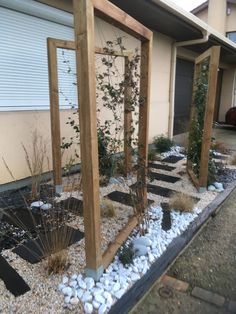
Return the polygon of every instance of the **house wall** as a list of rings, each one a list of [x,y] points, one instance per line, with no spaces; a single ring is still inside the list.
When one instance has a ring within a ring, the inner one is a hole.
[[[222,84],[221,97],[220,104],[219,117],[219,121],[225,122],[225,115],[228,109],[234,105],[233,103],[234,99],[234,89],[236,68],[231,66],[231,68],[224,70]]]
[[[16,180],[24,178],[30,175],[27,166],[23,149],[21,143],[25,143],[26,147],[30,148],[32,141],[32,132],[36,127],[47,143],[47,155],[50,160],[50,169],[51,167],[51,145],[50,122],[50,114],[48,109],[43,111],[26,111],[0,112],[0,141],[1,153],[0,157],[4,157]],[[160,134],[167,134],[168,130],[169,104],[169,88],[171,65],[171,48],[172,42],[171,38],[165,36],[154,32],[153,54],[152,63],[152,71],[151,75],[152,79],[151,94],[150,123],[149,142],[152,141],[153,136]],[[95,18],[95,26],[96,46],[105,47],[105,40],[113,40],[120,36],[124,36],[124,46],[129,50],[134,51],[136,47],[140,47],[140,42],[136,39],[126,34],[120,30],[97,18]],[[66,123],[71,114],[71,110],[62,110],[60,114],[61,116],[61,136],[70,137],[71,133],[71,129]],[[0,159],[0,184],[11,182],[13,180]],[[63,5],[64,9],[70,11],[70,6],[66,1],[49,1],[56,3],[57,7]],[[73,153],[73,149],[63,154],[63,164],[65,164]]]
[[[226,27],[225,31],[228,32],[232,31],[236,31],[236,5],[232,4],[229,5],[230,10],[230,14],[228,16],[227,14],[226,23]]]
[[[208,11],[209,10],[205,9],[196,14],[197,17],[206,23],[207,23],[208,19]]]

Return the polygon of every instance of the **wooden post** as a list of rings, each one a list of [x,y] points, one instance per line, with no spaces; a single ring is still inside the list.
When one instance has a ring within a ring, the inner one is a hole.
[[[75,36],[76,48],[77,76],[79,95],[79,114],[80,128],[81,148],[82,184],[84,211],[85,244],[86,254],[86,275],[98,280],[103,271],[102,263],[101,246],[100,215],[99,186],[98,151],[97,126],[96,105],[96,81],[94,45],[95,41],[94,36],[94,9],[91,0],[73,0],[74,12]]]
[[[49,79],[50,101],[50,108],[51,126],[52,148],[53,170],[54,184],[56,193],[62,193],[62,181],[61,158],[61,147],[60,124],[59,100],[58,80],[57,61],[57,51],[55,43],[49,39],[47,40],[48,52],[48,65]]]
[[[125,57],[125,79],[124,100],[124,159],[126,175],[131,171],[132,165],[132,157],[131,138],[132,134],[131,130],[132,122],[132,111],[130,101],[131,101],[132,93],[132,88],[130,83],[131,77],[130,69],[129,65],[131,57]]]
[[[200,164],[199,183],[200,187],[207,187],[208,173],[209,151],[210,151],[212,132],[212,128],[214,112],[215,104],[216,90],[218,73],[218,69],[220,54],[220,46],[215,46],[211,48],[211,55],[209,65],[208,91],[207,95],[204,121],[204,125],[202,143],[201,159]]]
[[[139,155],[139,163],[138,178],[138,182],[142,182],[140,188],[141,190],[139,194],[142,195],[142,198],[140,206],[141,206],[143,210],[147,207],[147,183],[148,151],[148,140],[149,118],[150,96],[151,74],[151,60],[152,40],[152,36],[148,42],[148,40],[142,41],[141,46],[141,57],[140,80],[140,96],[139,119],[138,149]]]

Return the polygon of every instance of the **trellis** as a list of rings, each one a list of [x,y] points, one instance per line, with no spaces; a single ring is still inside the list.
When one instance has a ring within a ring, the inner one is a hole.
[[[107,0],[74,0],[73,5],[75,32],[75,44],[72,42],[63,42],[48,39],[49,59],[49,71],[52,78],[50,85],[51,113],[54,118],[52,123],[54,166],[54,172],[58,174],[54,181],[60,186],[61,171],[60,148],[60,133],[58,133],[59,121],[59,102],[56,61],[56,49],[61,48],[70,49],[69,46],[75,48],[77,65],[77,80],[80,88],[79,97],[79,112],[81,157],[82,175],[83,177],[82,184],[84,211],[85,244],[86,258],[86,271],[87,275],[97,279],[101,276],[103,269],[109,265],[120,246],[126,239],[137,223],[137,217],[131,217],[127,224],[117,236],[114,242],[110,244],[107,250],[102,255],[101,246],[101,240],[99,192],[98,144],[97,134],[96,99],[96,83],[94,35],[94,15],[99,17],[140,40],[141,44],[140,89],[139,123],[138,140],[139,167],[138,174],[138,181],[142,183],[139,188],[143,198],[140,205],[143,210],[147,207],[147,187],[146,183],[147,173],[148,136],[150,95],[151,61],[152,39],[152,32],[133,18]],[[129,139],[131,135],[129,128],[131,117],[131,112],[125,107],[125,117],[124,121],[125,135],[125,143],[129,143]],[[128,172],[131,163],[128,144],[125,147],[126,168]],[[127,88],[125,92],[125,98],[128,99],[131,91]],[[128,59],[125,60],[126,68],[128,65]],[[130,102],[126,101],[126,105]]]
[[[58,74],[57,53],[57,49],[75,50],[75,42],[73,41],[64,40],[52,38],[47,38],[48,56],[48,66],[50,94],[50,108],[51,130],[52,149],[53,171],[54,184],[56,192],[60,193],[62,190],[62,168],[61,145],[60,113],[59,107],[59,95]],[[132,92],[130,84],[125,84],[124,91],[124,162],[126,174],[130,172],[131,168],[132,154],[130,145],[132,133],[131,131],[132,119],[132,112],[130,109],[130,99],[132,96]],[[117,57],[121,57],[125,59],[124,66],[124,77],[128,77],[129,63],[132,57],[132,52],[124,51],[119,52],[115,51],[111,53],[103,48],[95,47],[94,51],[96,54],[107,55],[112,55]]]
[[[193,168],[193,164],[188,157],[187,164],[187,171],[196,187],[200,192],[205,191],[207,186],[208,180],[208,173],[209,155],[211,146],[212,128],[214,112],[215,102],[217,83],[218,70],[220,54],[220,46],[213,46],[198,57],[195,61],[194,81],[193,86],[193,93],[191,113],[191,117],[190,122],[191,122],[195,119],[196,111],[195,97],[198,87],[196,83],[200,76],[202,69],[203,64],[207,62],[209,67],[208,78],[208,85],[207,90],[204,117],[204,124],[202,132],[202,136],[201,143],[201,153],[200,160],[199,173],[198,177],[195,172],[194,174]],[[189,140],[189,151],[192,144]],[[189,133],[191,134],[192,131],[190,127]]]

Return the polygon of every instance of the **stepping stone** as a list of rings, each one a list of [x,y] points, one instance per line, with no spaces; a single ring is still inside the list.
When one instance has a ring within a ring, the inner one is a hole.
[[[213,159],[224,160],[228,159],[228,157],[220,155],[213,155]]]
[[[83,201],[73,197],[70,197],[60,202],[59,205],[66,210],[70,210],[69,211],[80,216],[83,216]]]
[[[164,161],[162,162],[172,163],[174,163],[172,164],[176,163],[184,158],[185,157],[182,157],[173,155],[171,156],[167,157],[161,161]]]
[[[133,203],[131,197],[131,195],[130,194],[118,191],[114,191],[106,196],[108,198],[113,201],[129,206],[133,207]],[[148,204],[151,204],[155,201],[148,199]],[[131,188],[135,186],[133,185],[132,185]]]
[[[168,171],[171,171],[177,168],[175,168],[175,167],[167,165],[153,163],[149,163],[148,165],[151,169],[152,168]]]
[[[169,208],[169,204],[167,203],[161,203],[161,206],[163,210],[162,227],[163,230],[166,231],[170,230],[171,228],[171,214],[169,209],[167,208]]]
[[[30,290],[30,288],[23,279],[16,271],[15,269],[11,267],[9,263],[0,254],[0,278],[3,280],[6,287],[15,297],[22,295],[28,291]]]
[[[171,194],[175,192],[175,191],[168,188],[163,187],[156,185],[148,184],[147,187],[147,191],[153,194],[159,195],[164,197],[168,197],[168,199],[171,195]]]
[[[29,240],[20,245],[16,247],[13,251],[15,253],[25,260],[33,264],[40,262],[40,261],[48,255],[44,252],[47,248],[51,248],[53,245],[53,239],[55,239],[55,231],[50,231],[52,232],[48,232],[45,236],[45,233],[40,234],[37,239],[33,240]],[[67,227],[62,227],[58,237],[64,238],[67,234],[71,233],[71,236],[68,244],[69,246],[79,241],[84,237],[84,233],[79,230],[66,226]]]
[[[171,176],[163,174],[153,172],[149,172],[149,174],[152,180],[153,179],[160,181],[164,181],[170,183],[175,183],[181,179],[179,177]]]

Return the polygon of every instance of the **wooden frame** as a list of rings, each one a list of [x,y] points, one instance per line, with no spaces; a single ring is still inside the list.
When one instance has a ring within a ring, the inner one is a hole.
[[[209,60],[208,88],[206,99],[203,133],[201,151],[200,165],[199,178],[195,175],[192,169],[192,164],[190,160],[187,160],[187,171],[197,189],[201,192],[206,190],[208,177],[208,173],[209,153],[211,144],[212,128],[213,119],[214,113],[215,102],[217,82],[218,70],[220,55],[220,46],[213,46],[198,57],[195,61],[195,66],[193,92],[192,106],[191,113],[191,122],[194,117],[194,113],[195,109],[194,100],[196,89],[195,83],[198,78],[200,74],[201,68],[202,63],[207,59]],[[189,143],[189,149],[191,144]]]
[[[60,125],[59,102],[58,72],[57,61],[57,50],[58,48],[71,50],[75,50],[75,41],[70,41],[52,38],[47,38],[48,54],[49,83],[50,91],[50,110],[51,128],[52,148],[53,170],[54,185],[57,193],[61,193],[63,188],[62,187],[62,171],[61,148],[61,134]],[[130,146],[131,130],[130,132],[131,127],[132,113],[129,107],[129,101],[131,96],[131,92],[129,84],[126,84],[124,94],[124,146],[125,164],[125,168],[127,175],[131,169],[131,160],[132,158]],[[132,53],[125,51],[120,52],[116,51],[112,53],[112,55],[125,58],[125,76],[129,69],[128,65],[130,60],[132,56]],[[101,48],[95,47],[95,54],[109,55],[109,52],[105,51]]]
[[[94,15],[100,16],[99,17],[141,40],[140,96],[139,119],[139,143],[138,147],[140,160],[140,164],[138,177],[143,183],[140,188],[143,196],[142,204],[139,205],[144,209],[147,204],[147,188],[146,183],[147,171],[148,136],[150,96],[151,61],[152,39],[152,32],[130,16],[107,0],[73,0],[73,5],[75,32],[75,43],[66,41],[48,39],[50,88],[50,93],[52,124],[53,150],[54,157],[53,160],[56,186],[61,184],[61,166],[59,170],[61,162],[59,153],[60,145],[59,118],[59,106],[58,85],[56,61],[56,49],[59,48],[71,49],[75,48],[76,54],[77,80],[80,87],[80,91],[78,95],[80,107],[80,113],[79,115],[80,123],[81,162],[83,179],[82,184],[84,211],[85,244],[86,258],[86,274],[96,279],[100,277],[104,269],[112,260],[119,247],[126,239],[137,223],[136,217],[132,217],[122,231],[108,248],[102,256],[101,247],[99,187],[98,150],[96,106],[95,56],[95,51],[98,52],[94,45]],[[124,123],[125,127],[124,134],[126,144],[130,142],[130,130],[131,114],[128,106],[131,89],[127,86],[125,93],[125,111]],[[128,172],[131,162],[131,156],[129,147],[125,144],[125,156],[126,168]],[[126,58],[125,67],[126,71],[128,68],[128,58]],[[104,53],[100,49],[99,53]]]

